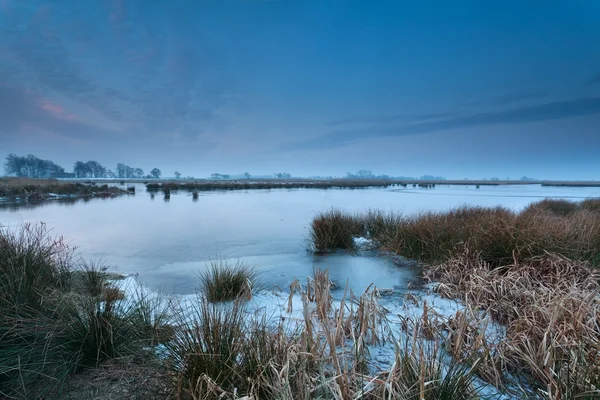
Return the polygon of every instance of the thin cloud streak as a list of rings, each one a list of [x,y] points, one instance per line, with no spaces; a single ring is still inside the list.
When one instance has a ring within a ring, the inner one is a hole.
[[[374,126],[367,128],[343,130],[324,135],[313,140],[287,143],[281,149],[289,150],[316,149],[325,146],[339,147],[354,141],[376,137],[389,137],[422,134],[448,130],[486,126],[548,121],[594,114],[600,114],[600,97],[586,97],[572,100],[545,103],[498,112],[484,112],[436,121],[417,124],[402,125],[391,127],[382,127]]]

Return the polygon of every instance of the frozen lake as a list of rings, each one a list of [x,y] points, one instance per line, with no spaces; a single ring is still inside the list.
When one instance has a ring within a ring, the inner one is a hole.
[[[138,184],[135,196],[68,203],[53,201],[35,207],[0,204],[0,224],[13,227],[26,222],[44,222],[55,234],[64,236],[87,259],[101,259],[112,270],[128,274],[137,274],[140,281],[152,287],[159,286],[168,293],[188,294],[194,291],[197,273],[206,266],[209,259],[228,258],[249,262],[257,267],[265,284],[278,286],[284,289],[295,277],[302,278],[312,273],[313,267],[328,268],[333,281],[343,286],[348,279],[351,287],[360,293],[372,282],[381,288],[405,288],[408,282],[414,279],[414,273],[409,267],[395,264],[393,260],[369,255],[353,256],[343,253],[319,256],[306,252],[306,239],[311,218],[318,212],[335,207],[358,212],[371,208],[409,213],[430,210],[443,210],[466,204],[489,206],[501,205],[518,210],[533,201],[548,197],[578,200],[588,197],[600,197],[600,188],[543,187],[539,185],[491,186],[449,186],[439,185],[435,188],[337,189],[257,190],[201,193],[196,202],[187,191],[173,192],[169,201],[164,201],[161,192],[152,197]]]

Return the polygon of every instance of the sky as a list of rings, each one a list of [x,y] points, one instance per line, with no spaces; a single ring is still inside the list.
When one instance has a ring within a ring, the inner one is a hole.
[[[87,0],[0,0],[0,158],[10,153],[29,154],[54,161],[70,170],[75,161],[97,160],[113,170],[119,161],[148,171],[156,166],[167,176],[177,169],[185,176],[205,177],[214,172],[264,174],[287,172],[297,176],[324,175],[341,176],[361,168],[396,176],[440,175],[452,179],[485,177],[600,180],[600,0],[471,0],[377,0]]]

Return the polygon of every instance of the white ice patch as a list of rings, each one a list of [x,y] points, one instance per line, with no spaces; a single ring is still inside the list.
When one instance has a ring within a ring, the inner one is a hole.
[[[408,318],[418,322],[423,317],[423,306],[426,302],[429,315],[435,315],[441,320],[446,320],[455,316],[458,311],[464,311],[466,307],[459,301],[444,298],[429,290],[435,285],[427,285],[423,291],[415,291],[404,297],[388,296],[380,299],[386,313],[385,323],[389,334],[388,340],[381,344],[366,346],[371,360],[369,364],[371,372],[376,373],[390,369],[394,363],[397,345],[402,346],[402,340],[406,338],[407,333],[402,330],[402,322]],[[304,307],[302,295],[296,293],[291,296],[287,293],[282,291],[264,291],[256,294],[245,304],[245,312],[249,319],[255,316],[266,317],[267,321],[275,327],[282,323],[287,332],[291,333],[300,324],[304,323]],[[135,298],[141,296],[159,296],[161,295],[139,284],[134,276],[129,276],[124,279],[115,281],[115,285],[125,292],[125,295]],[[487,320],[485,336],[492,343],[497,343],[505,337],[505,327]],[[174,297],[181,310],[190,310],[190,318],[193,318],[191,310],[198,310],[199,297],[195,294]],[[481,390],[480,394],[486,398],[507,399],[513,398],[503,394],[493,386],[477,378],[476,384]],[[160,357],[167,357],[165,346],[159,346],[155,350]],[[333,300],[333,313],[341,307],[340,301]],[[372,243],[368,239],[358,238],[361,244]],[[309,311],[315,311],[314,303],[309,303]],[[227,303],[223,303],[224,308],[231,305]],[[450,355],[445,358],[450,364]],[[315,326],[319,326],[315,316]]]
[[[363,237],[357,237],[352,239],[355,247],[360,250],[368,250],[376,248],[374,242],[370,239]]]

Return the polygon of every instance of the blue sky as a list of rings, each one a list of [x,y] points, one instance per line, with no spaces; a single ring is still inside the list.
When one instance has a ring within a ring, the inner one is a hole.
[[[600,179],[600,2],[595,0],[465,1],[242,0],[234,1],[57,0],[51,1],[0,0],[0,157],[10,152],[35,154],[70,167],[75,160],[96,159],[112,168],[121,161],[149,170],[156,165],[166,173],[176,169],[186,175],[205,176],[213,172],[234,173],[246,171],[257,174],[287,171],[297,175],[341,175],[361,168],[394,175],[443,175],[449,178],[518,177],[525,175],[548,179]]]

